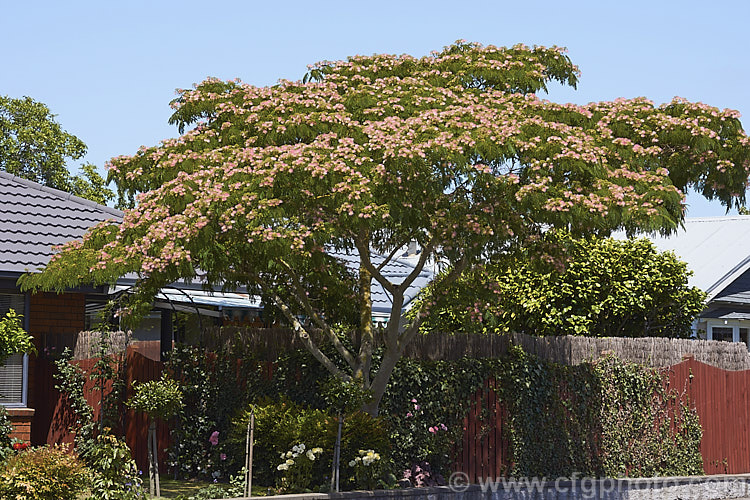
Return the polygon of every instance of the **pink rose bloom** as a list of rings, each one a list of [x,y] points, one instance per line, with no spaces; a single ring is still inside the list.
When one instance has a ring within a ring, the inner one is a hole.
[[[412,403],[416,403],[418,401],[414,398],[412,398],[411,401]]]
[[[411,417],[414,415],[410,412],[407,412],[406,417]]]
[[[211,435],[209,439],[209,443],[210,442],[212,446],[214,446],[218,444],[218,439],[219,433],[218,431],[214,431]]]
[[[441,423],[440,426],[442,430],[446,431],[447,429],[448,428],[444,425],[446,424]]]
[[[421,410],[420,409],[420,405],[415,404],[414,407],[415,411]]]
[[[428,431],[434,434],[436,432],[436,428],[435,427],[431,427],[427,430],[430,430]]]
[[[220,456],[220,458],[222,461],[226,460],[227,456],[225,453],[221,453]]]

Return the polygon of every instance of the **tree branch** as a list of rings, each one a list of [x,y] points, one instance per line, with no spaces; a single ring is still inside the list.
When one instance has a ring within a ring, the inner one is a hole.
[[[404,290],[409,287],[422,271],[429,257],[432,253],[435,247],[436,242],[434,238],[433,238],[422,251],[419,259],[416,265],[414,270],[409,274],[399,286]]]
[[[404,243],[395,247],[388,256],[384,259],[382,263],[376,267],[377,271],[381,271],[392,259],[398,250],[402,248],[405,244],[408,244],[411,240],[411,238],[408,238]]]
[[[343,372],[319,349],[303,326],[288,307],[278,295],[274,293],[272,297],[276,306],[281,310],[284,315],[291,324],[295,332],[308,350],[330,373],[344,380],[350,380],[349,376]]]
[[[360,261],[371,274],[373,278],[377,281],[389,292],[394,296],[397,291],[397,287],[383,276],[381,272],[372,263],[369,254],[370,251],[368,242],[362,242],[360,237],[354,239],[354,242],[359,254]]]
[[[327,323],[314,309],[305,290],[301,286],[299,276],[290,265],[287,264],[283,259],[279,259],[280,264],[285,268],[292,279],[292,285],[294,289],[293,294],[297,300],[311,319],[327,336],[339,353],[354,371],[357,367],[357,363],[355,358],[343,344]]]

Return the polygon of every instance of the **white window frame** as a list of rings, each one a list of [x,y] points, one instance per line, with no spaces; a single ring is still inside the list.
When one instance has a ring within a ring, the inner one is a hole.
[[[28,408],[28,390],[29,368],[29,356],[26,352],[22,358],[22,377],[21,398],[21,402],[12,402],[0,403],[3,406],[7,408]],[[29,325],[29,312],[30,308],[29,301],[29,295],[12,291],[0,290],[0,294],[7,295],[16,295],[24,297],[24,304],[23,311],[15,311],[18,313],[23,315],[23,327],[28,333]],[[4,313],[1,313],[0,317],[4,317]]]
[[[750,330],[750,321],[735,319],[707,319],[707,340],[713,340],[713,328],[732,328],[733,333],[732,338],[732,342],[740,342],[740,328],[745,328]],[[750,343],[750,333],[749,331],[748,340]],[[747,346],[749,350],[750,346]]]

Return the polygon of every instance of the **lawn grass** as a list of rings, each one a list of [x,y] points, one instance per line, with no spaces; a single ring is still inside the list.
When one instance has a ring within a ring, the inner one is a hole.
[[[202,488],[212,483],[196,480],[176,480],[165,477],[160,477],[160,487],[161,497],[149,497],[155,499],[164,499],[177,497],[178,495],[185,494],[190,495],[196,493]],[[148,491],[148,478],[145,478],[143,486],[146,491]]]
[[[211,484],[210,482],[190,479],[191,480],[177,480],[162,477],[160,480],[160,487],[161,497],[148,497],[153,500],[170,499],[184,494],[189,495],[197,493],[200,489]],[[267,493],[267,487],[253,485],[252,490],[252,496],[265,496]],[[144,479],[144,489],[148,492],[148,478]]]

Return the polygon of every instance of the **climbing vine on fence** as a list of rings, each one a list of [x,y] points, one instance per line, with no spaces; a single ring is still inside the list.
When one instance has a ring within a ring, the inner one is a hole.
[[[391,456],[397,469],[428,461],[436,472],[449,473],[464,430],[463,424],[474,394],[487,395],[486,379],[495,378],[500,399],[509,411],[504,432],[511,445],[511,463],[505,472],[519,475],[557,477],[579,474],[610,477],[701,474],[702,462],[699,448],[702,432],[697,415],[675,389],[665,390],[662,373],[609,356],[598,361],[570,367],[544,361],[515,347],[502,359],[465,358],[455,361],[430,361],[402,359],[395,370],[379,409],[392,444]],[[186,404],[174,431],[170,460],[180,475],[217,475],[226,477],[240,467],[225,441],[232,419],[250,403],[280,397],[309,408],[326,409],[321,390],[329,376],[306,351],[290,351],[273,364],[273,378],[267,379],[265,366],[249,352],[227,347],[207,356],[202,348],[181,346],[173,354],[168,367],[181,382]],[[481,432],[492,431],[489,418]],[[218,431],[218,445],[208,441]]]
[[[569,367],[542,361],[513,347],[507,363],[498,374],[502,381],[501,396],[508,406],[511,418],[509,429],[515,474],[526,476],[569,477],[575,472],[585,475],[611,477],[641,477],[703,474],[700,450],[702,431],[696,412],[675,388],[667,390],[663,382],[663,374],[650,368],[622,361],[610,354],[595,362]]]

